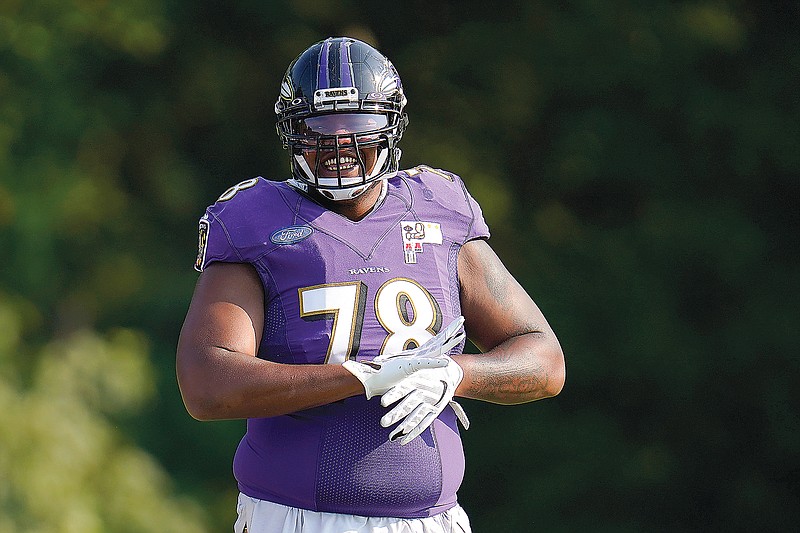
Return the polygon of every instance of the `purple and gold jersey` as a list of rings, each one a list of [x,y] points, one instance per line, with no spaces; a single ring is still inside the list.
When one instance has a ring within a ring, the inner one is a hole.
[[[347,359],[369,360],[381,353],[392,353],[423,343],[460,314],[457,254],[464,242],[490,235],[480,209],[458,176],[424,166],[400,172],[386,183],[386,193],[374,210],[357,223],[326,209],[286,183],[253,178],[227,190],[200,220],[200,247],[196,267],[201,270],[214,261],[252,263],[265,287],[265,324],[258,357],[284,364],[340,364]],[[404,447],[387,439],[392,428],[381,428],[379,420],[388,409],[381,406],[379,397],[358,396],[319,407],[276,417],[250,419],[234,460],[234,471],[240,490],[248,496],[304,509],[369,516],[426,517],[453,507],[464,472],[464,456],[454,413],[449,406],[428,429]]]

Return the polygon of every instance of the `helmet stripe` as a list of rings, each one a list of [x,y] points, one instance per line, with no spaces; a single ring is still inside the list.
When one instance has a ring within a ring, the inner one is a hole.
[[[343,42],[340,51],[341,87],[353,87],[353,78],[352,65],[350,55],[350,48],[351,42]]]
[[[328,77],[329,52],[331,45],[331,40],[327,40],[323,43],[320,56],[317,75],[318,77],[318,88],[323,89],[330,87],[329,76]]]
[[[329,87],[335,88],[341,86],[340,82],[341,76],[341,66],[339,61],[341,45],[341,40],[337,39],[331,44],[329,64],[329,73],[330,83]]]

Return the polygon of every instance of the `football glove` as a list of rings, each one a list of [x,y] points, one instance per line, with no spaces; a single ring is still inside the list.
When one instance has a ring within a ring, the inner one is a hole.
[[[365,390],[366,398],[370,399],[374,396],[383,394],[397,383],[423,369],[433,369],[443,367],[448,364],[446,358],[428,357],[413,357],[404,355],[386,357],[380,360],[358,362],[353,360],[348,360],[343,363],[344,368],[360,380]]]
[[[431,338],[420,346],[412,349],[402,351],[391,355],[409,355],[417,357],[440,357],[445,356],[465,338],[465,333],[462,327],[464,322],[463,316],[460,316],[455,319],[446,327],[441,330],[438,334]],[[380,360],[385,355],[380,355],[374,360]]]
[[[426,342],[422,346],[392,354],[382,354],[369,361],[359,361],[348,360],[343,363],[344,367],[362,382],[368,400],[376,395],[381,395],[403,379],[422,369],[430,369],[444,367],[449,363],[444,356],[464,339],[462,325],[464,321],[463,317],[458,317],[452,323]]]
[[[421,370],[406,378],[382,395],[381,402],[385,408],[399,401],[396,406],[382,417],[380,423],[384,428],[401,421],[388,437],[392,440],[400,439],[399,444],[405,445],[419,435],[432,424],[447,405],[451,405],[465,429],[469,428],[469,421],[462,407],[452,399],[458,385],[463,377],[463,370],[453,359],[446,357],[448,364],[444,367]]]

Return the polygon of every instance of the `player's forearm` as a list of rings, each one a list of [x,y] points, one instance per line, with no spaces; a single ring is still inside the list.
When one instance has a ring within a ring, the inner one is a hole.
[[[323,405],[363,393],[363,386],[355,377],[339,365],[297,365],[268,362],[248,355],[215,348],[208,350],[204,356],[178,366],[178,380],[187,411],[197,420],[214,420],[268,417],[281,415]]]
[[[538,332],[525,334],[511,338],[491,350],[481,354],[466,354],[454,357],[464,371],[464,377],[457,390],[458,396],[503,404],[515,404],[528,402],[557,395],[562,389],[565,378],[565,370],[563,354],[557,339]]]

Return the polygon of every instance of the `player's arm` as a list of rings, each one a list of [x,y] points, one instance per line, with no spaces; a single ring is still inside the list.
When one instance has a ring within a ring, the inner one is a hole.
[[[524,289],[507,270],[485,240],[473,240],[462,246],[458,259],[462,311],[468,336],[483,353],[476,355],[465,354],[454,357],[465,373],[456,393],[459,396],[504,404],[522,403],[557,395],[562,388],[565,378],[565,366],[563,354],[556,336],[541,311]]]
[[[321,405],[364,393],[362,383],[341,365],[295,365],[270,362],[256,357],[264,322],[264,296],[262,286],[255,269],[250,264],[212,263],[200,275],[178,342],[176,366],[179,386],[187,410],[195,419],[204,420],[275,416]]]

